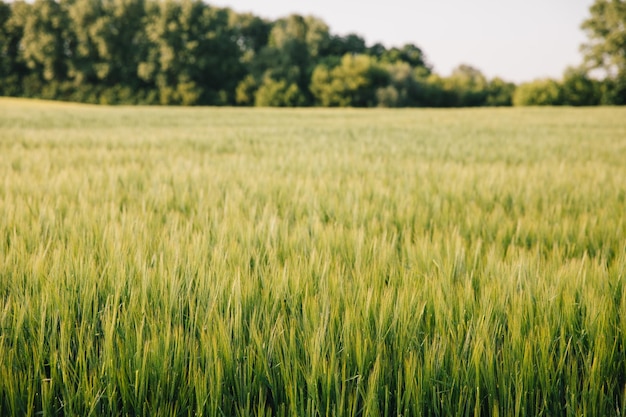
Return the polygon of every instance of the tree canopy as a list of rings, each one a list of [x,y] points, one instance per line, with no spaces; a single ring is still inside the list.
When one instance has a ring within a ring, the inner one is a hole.
[[[602,101],[608,104],[626,104],[626,0],[596,0],[590,9],[590,17],[582,23],[582,27],[588,37],[588,42],[582,45],[581,49],[584,55],[584,59],[588,69],[602,69],[609,80],[602,95]]]
[[[622,104],[626,101],[626,5],[622,0],[596,0],[583,27],[589,36],[589,42],[582,47],[586,66],[565,71],[562,80],[540,80],[518,86],[499,78],[489,79],[476,67],[461,64],[448,76],[437,75],[421,47],[410,43],[401,46],[369,45],[359,34],[337,35],[319,18],[294,14],[272,21],[247,13],[237,13],[228,8],[215,7],[200,0],[43,0],[7,2],[0,0],[0,95],[18,96],[110,104],[125,103],[134,104],[298,106],[413,107],[509,106],[513,104],[565,104],[569,105]],[[593,68],[602,68],[608,75],[600,82],[588,74]]]

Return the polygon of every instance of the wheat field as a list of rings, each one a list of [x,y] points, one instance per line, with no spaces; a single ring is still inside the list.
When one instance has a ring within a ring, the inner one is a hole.
[[[0,98],[0,416],[625,416],[626,408],[626,108],[541,108],[437,110],[261,109],[141,107],[103,107]]]

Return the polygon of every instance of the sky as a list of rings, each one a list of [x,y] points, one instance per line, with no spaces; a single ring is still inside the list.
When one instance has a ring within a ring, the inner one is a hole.
[[[356,33],[364,38],[369,45],[379,42],[389,47],[412,43],[420,47],[437,73],[446,76],[460,64],[468,64],[479,69],[489,78],[500,77],[517,83],[547,77],[560,78],[567,67],[581,64],[583,58],[578,47],[587,40],[579,25],[588,17],[593,0],[396,0],[375,1],[336,0],[208,0],[209,4],[231,8],[238,12],[250,12],[262,17],[274,19],[294,13],[319,17],[329,25],[331,33],[341,35]]]

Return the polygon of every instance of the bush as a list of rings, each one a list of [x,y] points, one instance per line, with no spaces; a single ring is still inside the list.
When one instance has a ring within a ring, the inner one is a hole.
[[[582,106],[599,105],[601,98],[601,90],[599,82],[591,79],[583,69],[569,68],[564,73],[562,88],[563,92],[563,98],[564,104],[574,106]]]
[[[528,83],[524,83],[517,87],[513,96],[513,104],[516,106],[532,106],[555,105],[562,105],[563,101],[562,86],[556,81],[552,79],[540,79]]]
[[[263,107],[290,107],[301,106],[305,104],[305,97],[295,83],[288,84],[285,80],[277,81],[267,76],[255,94],[255,105]]]
[[[606,105],[626,105],[626,73],[621,76],[619,76],[614,79],[605,79],[600,85],[600,96],[601,104]]]
[[[240,105],[249,106],[253,105],[255,101],[255,94],[258,87],[255,79],[252,75],[248,75],[237,85],[235,93],[235,100],[236,104]]]
[[[372,57],[365,55],[354,55],[346,54],[342,59],[340,65],[331,69],[321,65],[315,68],[312,75],[311,90],[318,104],[325,106],[336,106],[371,107],[377,103],[377,89],[386,87],[389,82],[389,73]]]
[[[516,87],[514,83],[510,83],[496,77],[490,81],[487,87],[487,96],[485,104],[488,106],[511,106],[513,103],[513,97]]]

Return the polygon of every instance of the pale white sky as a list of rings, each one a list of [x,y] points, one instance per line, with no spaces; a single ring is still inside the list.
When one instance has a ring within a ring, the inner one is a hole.
[[[579,64],[583,60],[578,47],[587,39],[579,26],[588,16],[593,0],[402,0],[368,1],[344,0],[208,0],[209,4],[231,8],[239,12],[250,12],[263,17],[274,19],[294,13],[317,16],[328,24],[333,34],[356,33],[364,37],[369,45],[380,42],[388,46],[399,46],[408,42],[414,43],[422,49],[438,74],[448,75],[453,68],[462,63],[478,67],[487,77],[499,76],[509,81],[520,82],[543,77],[560,78],[566,66]]]

